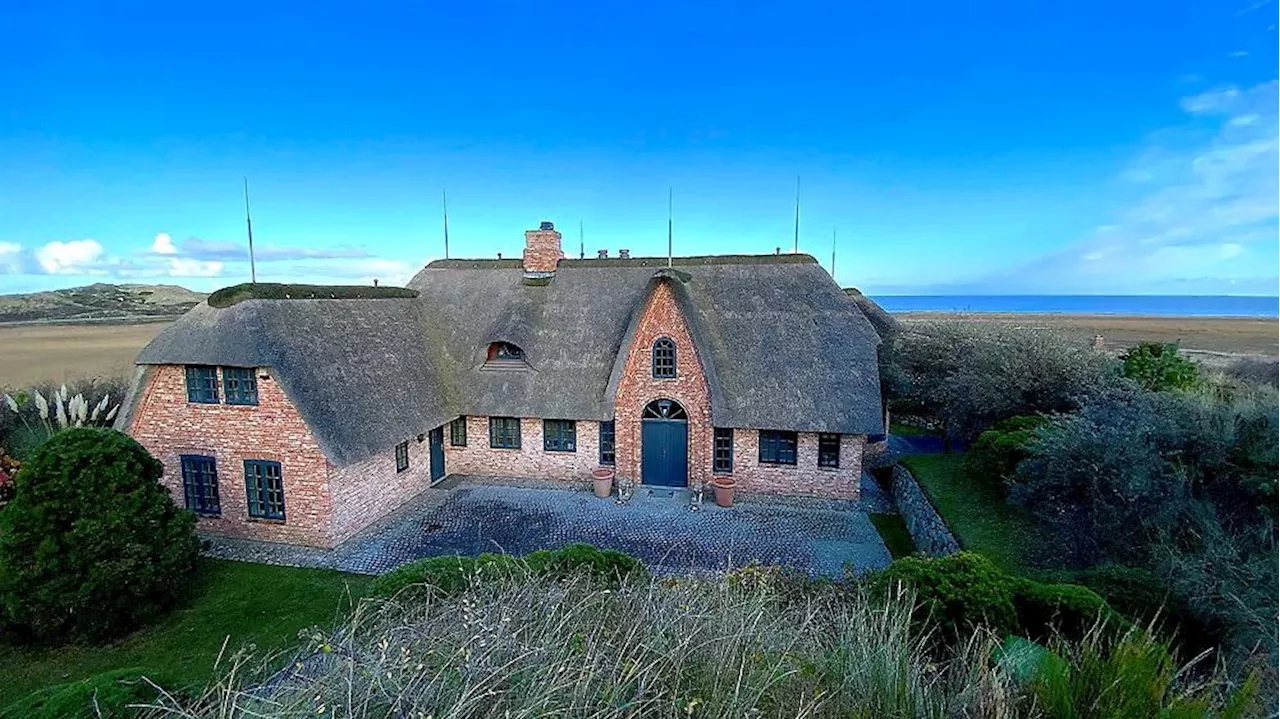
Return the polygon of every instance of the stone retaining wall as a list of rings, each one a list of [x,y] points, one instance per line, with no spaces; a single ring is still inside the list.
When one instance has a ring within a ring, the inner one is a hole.
[[[959,544],[918,484],[913,475],[901,465],[893,467],[892,482],[893,498],[913,540],[917,551],[929,556],[944,556],[960,551]]]

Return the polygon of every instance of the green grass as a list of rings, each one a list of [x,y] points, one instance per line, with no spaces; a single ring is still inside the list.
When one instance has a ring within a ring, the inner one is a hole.
[[[872,523],[880,535],[893,559],[911,555],[915,550],[914,544],[903,518],[899,514],[881,513],[874,513],[869,515]]]
[[[913,425],[891,422],[890,425],[890,435],[895,435],[905,437],[932,436],[937,436],[939,432],[925,428]]]
[[[109,645],[50,648],[26,648],[0,644],[0,708],[6,707],[30,692],[49,685],[78,680],[103,671],[135,666],[154,667],[181,682],[205,682],[213,675],[212,668],[226,639],[228,656],[247,642],[267,651],[292,646],[300,630],[317,624],[326,630],[342,619],[354,599],[364,594],[372,578],[326,570],[301,569],[207,559],[202,561],[200,584],[188,605],[173,612],[156,624]]]
[[[1004,570],[1025,575],[1029,570],[1028,552],[1037,536],[1033,520],[1020,510],[1008,504],[997,488],[969,479],[962,471],[964,452],[906,456],[901,463],[912,472],[939,513],[947,523],[963,548],[983,554]]]

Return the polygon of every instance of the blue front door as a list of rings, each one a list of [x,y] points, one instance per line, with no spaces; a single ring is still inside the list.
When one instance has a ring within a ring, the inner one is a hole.
[[[443,477],[445,473],[445,456],[443,448],[443,427],[439,427],[429,431],[430,474],[432,483]]]
[[[685,419],[651,419],[647,418],[642,420],[642,484],[685,488],[688,484],[687,448],[688,436],[688,425]]]

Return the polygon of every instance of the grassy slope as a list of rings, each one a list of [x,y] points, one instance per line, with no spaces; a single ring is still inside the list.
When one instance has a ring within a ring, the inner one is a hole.
[[[912,473],[964,548],[984,554],[1001,567],[1009,571],[1023,573],[1028,569],[1028,551],[1036,540],[1035,528],[1032,520],[1016,508],[1009,505],[995,488],[970,481],[961,470],[964,453],[910,455],[901,461]]]
[[[211,668],[226,639],[228,656],[247,642],[254,642],[260,650],[282,649],[295,643],[299,630],[315,625],[328,629],[353,598],[363,594],[371,578],[332,571],[301,569],[204,559],[202,584],[189,606],[174,612],[159,623],[108,646],[31,649],[0,646],[0,708],[8,705],[30,692],[48,685],[76,680],[110,669],[139,666],[161,669],[181,681],[205,682],[213,675]]]
[[[880,535],[891,555],[895,559],[913,554],[915,549],[911,536],[901,515],[885,513],[874,513],[869,515],[871,521]]]

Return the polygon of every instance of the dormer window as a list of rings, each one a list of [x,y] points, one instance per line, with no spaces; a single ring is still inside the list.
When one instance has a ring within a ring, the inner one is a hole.
[[[676,345],[671,339],[663,337],[654,341],[652,352],[652,374],[654,378],[673,378],[677,377],[676,368]]]
[[[521,368],[526,366],[524,351],[519,347],[511,343],[503,342],[494,342],[489,345],[485,365],[486,367],[511,368]]]

